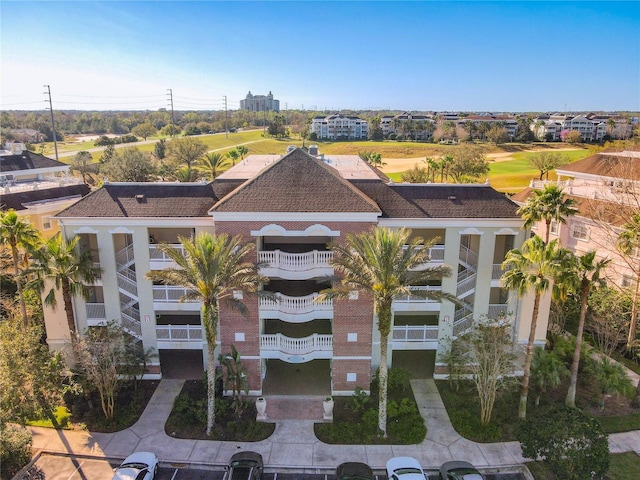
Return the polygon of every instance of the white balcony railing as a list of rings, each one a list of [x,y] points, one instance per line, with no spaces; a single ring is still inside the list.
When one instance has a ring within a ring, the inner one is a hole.
[[[394,302],[399,303],[440,303],[440,300],[426,298],[416,295],[410,294],[408,295],[398,296],[394,298]],[[442,286],[411,286],[410,289],[412,292],[425,291],[429,291],[438,292],[442,290]]]
[[[268,268],[275,268],[286,271],[295,272],[302,272],[318,268],[330,268],[330,262],[333,257],[333,252],[329,251],[322,251],[314,250],[309,252],[299,253],[289,253],[278,250],[272,251],[262,251],[258,252],[258,261],[262,263],[269,263]]]
[[[305,355],[319,351],[332,351],[332,335],[328,334],[313,334],[307,337],[301,338],[292,338],[279,334],[264,334],[260,335],[260,348],[264,351],[274,351],[289,355]]]
[[[86,303],[86,308],[87,320],[106,320],[106,316],[105,305],[104,303]]]
[[[188,289],[182,287],[166,285],[154,285],[152,288],[153,292],[153,296],[154,302],[160,302],[169,303],[180,302],[180,299],[188,293]]]
[[[490,304],[488,310],[488,317],[492,319],[498,319],[506,317],[508,312],[508,304]]]
[[[425,325],[419,326],[412,326],[407,325],[403,326],[394,326],[392,332],[392,337],[394,341],[417,342],[433,341],[438,339],[438,326]]]
[[[333,311],[333,300],[326,300],[319,302],[315,301],[318,296],[318,293],[297,297],[293,297],[277,293],[276,299],[268,298],[259,298],[259,307],[262,315],[268,312],[280,313],[292,316],[309,314],[322,312],[332,315]]]
[[[430,263],[443,263],[444,259],[445,246],[441,244],[437,244],[429,248]],[[403,248],[408,248],[408,245]]]
[[[476,267],[478,264],[478,254],[464,245],[460,245],[459,254],[459,259],[465,264],[472,267]]]
[[[201,342],[203,339],[203,331],[202,326],[198,325],[156,325],[156,335],[158,341],[176,341],[197,342]]]
[[[169,263],[174,261],[165,253],[161,250],[157,244],[149,244],[149,254],[151,262],[164,262]],[[171,244],[172,249],[179,251],[184,255],[184,247],[180,244]]]

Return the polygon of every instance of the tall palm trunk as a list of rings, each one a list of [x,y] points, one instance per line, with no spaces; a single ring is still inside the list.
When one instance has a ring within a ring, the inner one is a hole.
[[[530,379],[530,373],[534,347],[535,333],[536,332],[538,316],[540,300],[541,295],[537,293],[535,294],[530,333],[527,346],[524,369],[524,373],[522,381],[518,415],[519,419],[523,420],[526,419],[527,403]]]
[[[62,290],[63,301],[64,305],[65,313],[68,324],[69,330],[72,338],[77,331],[76,327],[71,298],[69,282],[67,281],[63,281],[61,290]]]
[[[551,223],[551,219],[549,219],[545,222],[546,224],[545,241],[545,245],[549,245],[550,227]]]
[[[391,301],[380,306],[378,310],[378,326],[380,334],[380,351],[379,384],[379,394],[378,403],[379,409],[378,424],[378,428],[384,438],[387,436],[387,405],[388,383],[388,369],[387,365],[388,349],[388,338],[391,328]]]
[[[211,305],[205,303],[202,308],[203,310],[203,320],[205,328],[205,332],[207,343],[207,422],[206,433],[208,437],[211,433],[215,421],[215,387],[216,379],[215,364],[216,332],[218,313],[218,308],[217,304]]]
[[[18,294],[21,312],[23,320],[24,327],[27,328],[29,324],[29,320],[28,318],[22,285],[22,280],[20,277],[18,252],[17,247],[17,242],[11,242],[12,259],[14,268],[14,276],[16,285],[16,289]]]
[[[632,301],[632,307],[631,316],[628,335],[626,344],[627,350],[630,350],[635,337],[637,311],[638,309],[638,297],[640,289],[640,277],[636,279],[634,293]]]
[[[577,385],[577,381],[584,327],[587,309],[589,292],[589,282],[584,278],[581,283],[581,305],[579,323],[576,338],[576,344],[570,369],[571,379],[567,395],[565,402],[567,406],[575,407],[575,400]]]

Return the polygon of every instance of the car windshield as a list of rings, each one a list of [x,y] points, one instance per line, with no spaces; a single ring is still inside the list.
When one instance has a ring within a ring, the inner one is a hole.
[[[401,468],[397,469],[393,472],[397,474],[397,475],[414,474],[422,474],[422,473],[419,469],[411,467],[406,467],[408,468]]]
[[[123,468],[140,469],[144,469],[148,467],[146,464],[142,463],[135,462],[131,462],[131,463],[122,464],[119,468]]]

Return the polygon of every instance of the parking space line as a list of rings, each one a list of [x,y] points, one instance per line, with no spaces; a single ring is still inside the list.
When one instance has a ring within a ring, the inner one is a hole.
[[[176,468],[172,477],[171,480],[174,480],[178,472],[178,469]]]
[[[76,468],[72,474],[68,477],[68,480],[75,476],[75,475],[80,469],[84,463],[84,461],[82,461]]]

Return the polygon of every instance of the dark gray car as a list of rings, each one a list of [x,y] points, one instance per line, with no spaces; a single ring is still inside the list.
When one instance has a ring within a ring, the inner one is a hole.
[[[366,464],[359,462],[345,462],[338,466],[336,470],[336,474],[337,480],[373,480],[373,474],[371,468]]]
[[[443,464],[440,469],[440,480],[483,480],[483,477],[473,465],[464,461],[451,461]]]
[[[263,465],[263,461],[262,456],[258,453],[250,451],[243,451],[233,455],[227,467],[228,473],[226,480],[260,480],[262,475]]]

